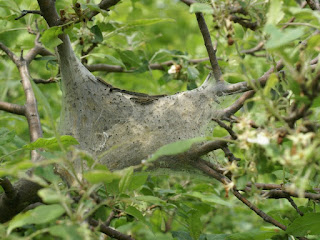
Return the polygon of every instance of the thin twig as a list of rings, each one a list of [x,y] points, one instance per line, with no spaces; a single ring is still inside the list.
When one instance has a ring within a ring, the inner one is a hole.
[[[283,230],[286,230],[286,226],[285,226],[274,219],[270,216],[265,213],[253,204],[250,201],[240,194],[236,187],[233,187],[233,194],[242,202],[246,205],[265,221],[274,225],[278,227]],[[231,181],[226,177],[207,165],[204,160],[200,160],[198,161],[193,163],[194,166],[202,171],[206,174],[214,178],[225,185],[230,185]]]
[[[212,120],[218,123],[220,127],[221,127],[228,131],[228,132],[232,138],[232,139],[236,140],[237,138],[237,136],[235,132],[233,131],[231,127],[226,125],[225,123],[220,120],[216,118],[213,118]]]
[[[112,72],[116,72],[131,73],[136,69],[125,70],[122,66],[118,65],[100,64],[92,64],[90,65],[85,65],[87,69],[91,72],[99,71]],[[176,64],[174,61],[170,60],[171,61],[167,61],[160,63],[152,63],[147,67],[151,70],[162,70],[162,71],[166,70],[165,66],[166,67]],[[202,58],[198,59],[192,59],[187,62],[190,64],[197,64],[202,62],[209,61],[209,58]]]
[[[2,49],[8,56],[16,65],[19,63],[19,59],[14,53],[10,51],[10,49],[5,46],[1,41],[0,43],[0,49]]]
[[[288,197],[287,199],[292,206],[298,213],[299,215],[304,216],[304,213],[302,212],[301,211],[297,206],[294,201],[291,197]]]
[[[205,21],[203,14],[197,11],[196,16],[199,28],[201,32],[204,42],[210,61],[215,80],[216,80],[216,82],[223,80],[221,78],[222,74],[216,55],[216,51],[213,46],[209,30]],[[194,3],[196,2],[192,0],[180,0],[189,6]]]
[[[42,15],[41,11],[37,10],[22,10],[21,13],[22,14],[18,17],[14,19],[17,20],[18,20],[23,17],[27,15],[28,14],[33,14]]]

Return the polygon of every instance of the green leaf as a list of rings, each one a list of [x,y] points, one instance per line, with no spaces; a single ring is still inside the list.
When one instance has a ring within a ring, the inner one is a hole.
[[[145,26],[159,23],[164,22],[175,22],[175,20],[170,18],[154,18],[152,19],[141,19],[132,21],[128,24],[126,25],[129,27],[134,27]]]
[[[151,229],[152,228],[150,223],[146,221],[145,217],[142,214],[139,210],[132,206],[130,206],[126,208],[125,212],[130,215],[134,217],[145,224],[146,225]]]
[[[119,65],[123,67],[124,69],[125,67],[124,63],[120,60],[110,55],[105,54],[104,57],[105,58],[108,60],[108,63],[116,65]]]
[[[53,48],[57,46],[62,43],[62,41],[58,36],[63,33],[61,26],[55,26],[48,29],[42,34],[41,41],[43,45],[49,48]]]
[[[203,3],[194,3],[190,5],[190,10],[189,8],[190,13],[195,13],[200,12],[208,14],[212,14],[214,13],[212,8],[209,4]]]
[[[269,239],[273,236],[277,234],[279,234],[275,231],[268,231],[255,230],[251,231],[232,234],[226,237],[226,240],[262,240]]]
[[[264,29],[266,33],[270,34],[270,38],[267,42],[265,46],[269,49],[272,49],[281,47],[301,37],[304,33],[304,29],[303,27],[292,29],[285,29],[283,32],[278,29],[273,25],[266,25]]]
[[[28,211],[24,213],[21,213],[14,217],[9,223],[8,230],[7,229],[8,234],[10,234],[12,230],[25,225],[34,224],[42,224],[47,223],[63,215],[65,212],[64,208],[60,205],[58,204],[54,204],[52,205],[43,205],[39,206],[36,208]]]
[[[110,183],[115,179],[119,179],[120,177],[118,174],[110,172],[111,171],[101,170],[94,170],[84,173],[84,176],[87,181],[93,184],[104,183]]]
[[[199,75],[199,71],[194,67],[192,66],[187,68],[188,79],[190,80],[194,80],[198,79]]]
[[[70,203],[73,201],[66,195],[62,195],[60,194],[56,191],[50,188],[43,188],[38,191],[38,195],[40,196],[43,201],[44,202],[50,204],[63,202],[68,203],[66,202]]]
[[[94,26],[90,28],[90,30],[94,35],[95,37],[93,41],[95,43],[101,43],[103,40],[103,36],[100,29],[98,25],[94,25]]]
[[[186,151],[190,149],[191,146],[195,143],[206,141],[208,139],[205,137],[198,137],[196,138],[195,138],[184,140],[179,141],[165,145],[160,148],[153,154],[151,158],[148,159],[149,162],[154,161],[160,157],[163,156],[175,155]]]
[[[195,240],[198,240],[201,234],[203,227],[201,220],[200,221],[201,214],[199,211],[193,210],[188,214],[188,225],[191,237]]]
[[[164,204],[165,202],[165,201],[157,197],[153,196],[145,195],[141,195],[143,196],[137,196],[133,199],[140,201],[148,202],[148,203],[160,205],[160,204]]]
[[[133,175],[133,167],[128,167],[130,168],[126,169],[126,173],[124,174],[120,180],[119,185],[119,189],[120,193],[124,193],[129,187],[131,183]]]
[[[117,50],[117,52],[119,55],[122,61],[126,66],[131,67],[137,67],[139,66],[141,61],[140,60],[138,56],[132,51],[128,50],[120,51],[122,50]]]
[[[47,150],[56,150],[60,149],[60,145],[59,145],[56,137],[52,137],[54,138],[40,138],[33,142],[22,147],[25,149],[32,150],[40,148],[43,148]],[[79,144],[77,140],[73,137],[68,135],[62,135],[64,136],[60,136],[60,141],[63,146],[66,147],[73,145],[77,145]]]
[[[84,239],[82,235],[79,232],[79,228],[76,226],[70,225],[72,226],[66,225],[57,225],[49,228],[49,233],[54,236],[59,237],[60,237],[65,240],[77,240]]]
[[[316,235],[320,234],[320,213],[306,213],[305,215],[294,220],[292,224],[289,225],[286,231],[289,234],[296,236],[304,236],[308,234],[312,235]]]
[[[275,25],[281,21],[284,16],[284,14],[282,10],[282,1],[275,0],[271,0],[268,13],[267,14],[267,24],[270,24]]]
[[[5,128],[0,128],[0,145],[3,145],[13,140],[15,136],[15,132],[13,131],[11,131]]]
[[[263,92],[265,96],[269,95],[272,88],[275,87],[278,82],[278,78],[276,73],[273,73],[270,75],[265,87],[264,86]]]
[[[133,178],[132,176],[132,180],[128,188],[128,190],[135,190],[142,186],[146,181],[149,175],[150,174],[146,173],[142,172],[143,173],[134,173]]]
[[[57,182],[61,181],[61,178],[57,175],[56,175],[54,171],[54,166],[52,165],[48,165],[50,166],[45,166],[37,167],[35,168],[34,173],[38,176],[43,178],[48,181],[52,183],[54,182],[58,183]]]
[[[182,231],[173,231],[172,233],[172,237],[177,239],[178,240],[192,240],[192,238],[188,232]]]
[[[211,203],[222,205],[229,207],[232,207],[232,204],[228,201],[226,201],[217,196],[218,195],[212,194],[203,194],[199,192],[189,192],[191,193],[187,193],[184,195],[196,198],[198,198],[202,201],[206,203]]]

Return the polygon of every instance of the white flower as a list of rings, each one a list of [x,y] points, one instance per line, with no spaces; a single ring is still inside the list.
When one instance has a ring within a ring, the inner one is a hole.
[[[260,134],[259,132],[255,138],[248,138],[247,141],[251,143],[255,143],[261,145],[268,145],[270,142],[269,138],[268,138],[264,132],[260,132]]]
[[[168,71],[169,74],[173,74],[177,73],[177,70],[176,65],[172,65]]]

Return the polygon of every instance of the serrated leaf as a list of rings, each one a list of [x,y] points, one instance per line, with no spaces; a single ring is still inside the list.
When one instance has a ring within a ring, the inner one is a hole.
[[[89,182],[93,184],[104,183],[110,183],[115,179],[119,179],[120,177],[118,174],[110,172],[111,171],[101,170],[94,170],[84,173],[84,178]]]
[[[44,31],[44,32],[42,35],[41,40],[42,44],[48,48],[53,48],[57,46],[62,43],[62,41],[58,36],[63,33],[61,26],[54,26]]]
[[[12,230],[13,230],[19,227],[29,224],[43,224],[52,221],[57,218],[63,215],[65,212],[64,208],[60,205],[58,204],[54,204],[52,205],[43,205],[39,206],[36,208],[28,211],[24,213],[21,213],[14,217],[9,223],[7,233],[10,234]]]
[[[195,3],[191,4],[189,9],[190,13],[195,13],[200,12],[208,14],[212,14],[214,13],[212,8],[209,4],[203,3]]]
[[[133,167],[128,167],[130,168],[126,169],[126,173],[124,174],[120,180],[119,185],[119,189],[120,193],[124,193],[129,187],[131,183],[133,175]]]
[[[40,138],[33,142],[22,147],[25,149],[32,150],[40,148],[43,148],[47,150],[55,150],[60,149],[60,147],[58,143],[57,138],[53,137],[54,138]],[[62,135],[64,136],[60,136],[60,141],[63,146],[66,147],[73,145],[77,145],[79,144],[77,140],[73,137],[68,135]]]
[[[151,158],[148,159],[149,162],[154,161],[160,157],[163,156],[175,155],[186,151],[190,149],[191,146],[195,143],[202,142],[208,139],[205,137],[198,137],[196,138],[195,138],[184,140],[179,141],[165,145],[160,148],[153,154]]]
[[[316,235],[320,234],[320,227],[319,229],[320,223],[320,213],[306,213],[305,215],[294,220],[292,224],[289,225],[286,231],[287,233],[298,237],[299,236],[304,236],[308,234],[312,235]]]
[[[267,24],[270,24],[275,25],[281,21],[284,16],[284,14],[282,10],[282,1],[275,0],[271,0],[270,3],[269,10],[267,14]]]

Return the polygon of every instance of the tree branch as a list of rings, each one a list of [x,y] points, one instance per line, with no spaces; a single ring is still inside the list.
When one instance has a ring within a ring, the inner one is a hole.
[[[6,102],[4,102],[0,101],[0,110],[1,110],[15,114],[21,115],[25,116],[25,106],[17,105],[19,104],[14,104]]]
[[[306,0],[307,3],[312,10],[320,10],[319,3],[314,2],[316,1],[310,0]]]
[[[221,90],[222,93],[227,95],[232,94],[249,91],[250,90],[252,90],[252,87],[247,83],[249,82],[240,82],[238,83],[232,84],[224,86]],[[273,72],[277,72],[281,70],[284,66],[284,65],[281,59],[280,62],[279,60],[274,68],[274,66],[272,67],[259,78],[260,79],[250,81],[251,85],[255,85],[259,84],[263,87],[266,83],[269,77]]]
[[[38,2],[42,15],[50,27],[60,25],[61,22],[55,6],[55,1],[53,0],[38,0]]]
[[[40,198],[37,194],[38,190],[41,189],[41,186],[25,179],[22,179],[15,183],[13,187],[10,186],[5,183],[6,187],[2,182],[1,185],[2,187],[8,189],[4,191],[10,190],[12,194],[17,193],[16,197],[12,198],[8,198],[8,193],[0,195],[0,223],[6,222],[31,204],[38,202],[42,202]]]
[[[304,192],[303,195],[299,194],[298,191],[292,190],[292,188],[288,185],[269,184],[259,183],[251,184],[253,183],[248,183],[246,186],[250,188],[254,185],[256,188],[264,190],[268,190],[271,192],[266,193],[267,197],[270,198],[286,198],[289,196],[297,198],[305,198],[315,200],[320,200],[320,193],[316,193]]]
[[[233,187],[232,190],[233,190],[233,194],[242,202],[246,205],[265,221],[274,225],[278,227],[283,230],[286,230],[286,226],[285,226],[274,219],[265,213],[253,204],[247,199],[240,194],[236,187]],[[226,177],[218,172],[214,169],[208,166],[204,160],[200,160],[193,163],[194,166],[206,174],[214,178],[225,185],[230,185],[232,182]]]
[[[19,59],[14,53],[10,51],[10,49],[5,46],[1,41],[0,43],[0,50],[1,48],[16,65],[17,65],[19,61]]]
[[[100,223],[96,220],[92,218],[90,218],[89,221],[88,221],[91,226],[95,227],[99,227],[100,231],[113,238],[121,240],[134,240],[134,238],[133,238],[129,235],[124,234],[110,227]]]
[[[228,107],[223,110],[224,114],[225,117],[229,117],[234,114],[242,107],[245,102],[245,101],[254,96],[255,92],[256,91],[252,90],[247,92],[243,94],[242,95],[242,96],[237,99],[232,105]]]
[[[100,9],[107,10],[111,7],[115,5],[121,1],[119,0],[102,0],[98,5]],[[93,11],[89,14],[88,15],[88,19],[90,20],[100,12],[97,11]]]
[[[42,11],[36,10],[22,10],[21,13],[22,14],[18,17],[14,19],[17,20],[18,20],[28,14],[35,14],[42,15],[41,12]]]
[[[222,75],[221,70],[219,66],[218,61],[216,57],[216,51],[213,47],[211,38],[210,33],[204,18],[203,14],[197,11],[196,16],[199,28],[201,32],[207,51],[210,61],[214,77],[216,81],[216,82],[221,81],[222,81],[221,77]],[[196,2],[192,0],[180,0],[189,6],[194,3]]]
[[[54,56],[54,54],[44,47],[42,45],[39,41],[40,36],[40,32],[39,34],[38,32],[35,41],[35,47],[34,47],[26,54],[25,59],[28,65],[31,63],[31,62],[38,54],[42,56]]]
[[[99,64],[93,64],[89,65],[85,65],[87,69],[91,72],[99,71],[112,72],[117,72],[130,73],[135,70],[134,69],[126,70],[121,66],[119,65]],[[171,60],[170,61],[166,61],[161,63],[152,63],[149,65],[149,69],[152,70],[160,70],[164,71],[166,66],[170,66],[175,64],[175,62]],[[192,59],[188,61],[191,64],[197,64],[202,62],[209,61],[209,58],[202,58],[198,59]]]

